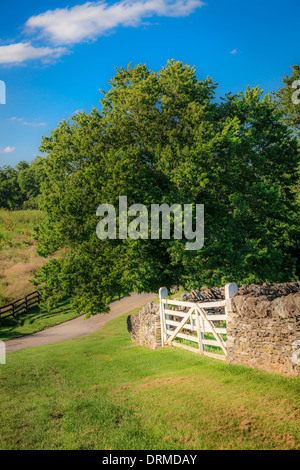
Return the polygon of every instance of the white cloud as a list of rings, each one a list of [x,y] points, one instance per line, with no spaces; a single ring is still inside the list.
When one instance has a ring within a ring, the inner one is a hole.
[[[32,122],[22,121],[22,125],[27,126],[33,127],[37,127],[46,126],[46,123],[44,122]]]
[[[201,0],[124,0],[111,4],[104,1],[90,2],[69,8],[50,10],[28,19],[26,23],[27,32],[36,34],[36,30],[40,31],[39,39],[44,38],[52,43],[54,47],[36,47],[29,41],[0,46],[0,64],[20,64],[29,60],[39,59],[45,62],[56,59],[65,54],[69,53],[69,48],[57,46],[69,46],[83,41],[94,40],[119,26],[128,27],[136,27],[143,23],[143,19],[154,16],[175,17],[182,17],[187,16],[206,4]]]
[[[5,149],[0,150],[0,153],[10,153],[14,151],[15,149],[15,147],[12,147],[8,146],[4,148]]]
[[[22,124],[26,126],[36,127],[45,126],[46,126],[46,123],[44,122],[28,122],[24,121]]]
[[[14,121],[18,122],[23,120],[23,118],[12,117],[7,120]]]
[[[59,48],[41,47],[34,47],[28,42],[22,42],[4,46],[0,46],[0,64],[14,64],[21,63],[30,59],[51,59],[57,58],[66,53],[68,49],[60,47]]]
[[[237,49],[235,49],[231,51],[230,54],[236,54],[237,53]]]
[[[8,119],[9,121],[20,122],[22,125],[34,127],[46,126],[47,124],[44,122],[29,122],[24,120],[24,118],[21,118],[13,117]]]
[[[143,18],[148,18],[152,16],[179,17],[187,16],[200,7],[206,4],[200,0],[140,0],[132,1],[124,0],[118,3],[110,4],[103,2],[89,2],[69,8],[50,10],[36,16],[32,16],[27,22],[26,25],[29,30],[41,30],[41,36],[46,38],[56,45],[68,45],[78,43],[85,40],[95,39],[118,26],[137,26],[141,23]]]

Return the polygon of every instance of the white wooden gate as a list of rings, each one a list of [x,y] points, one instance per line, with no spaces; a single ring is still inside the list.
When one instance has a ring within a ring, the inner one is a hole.
[[[175,300],[167,299],[168,291],[165,287],[159,290],[160,304],[160,311],[162,338],[162,346],[169,345],[182,348],[215,358],[225,360],[227,352],[226,347],[226,321],[228,312],[231,310],[231,297],[238,289],[236,284],[231,283],[225,285],[225,300],[204,302],[196,302]],[[213,309],[222,307],[223,313],[215,313]]]

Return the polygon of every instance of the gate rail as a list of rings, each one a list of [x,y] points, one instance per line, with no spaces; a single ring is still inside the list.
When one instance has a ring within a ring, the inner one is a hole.
[[[231,308],[231,298],[238,289],[237,284],[230,283],[225,285],[225,299],[216,301],[193,302],[168,299],[168,290],[164,288],[159,289],[162,346],[169,345],[185,349],[218,359],[225,360],[227,354],[226,341],[224,337],[227,332],[226,326],[227,315]],[[198,343],[198,348],[186,344],[184,342]],[[222,309],[224,313],[216,312],[211,309]]]

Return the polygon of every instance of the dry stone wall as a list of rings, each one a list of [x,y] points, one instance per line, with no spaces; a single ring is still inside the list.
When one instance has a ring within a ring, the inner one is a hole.
[[[300,282],[293,283],[250,285],[244,285],[240,287],[237,293],[233,295],[231,303],[232,311],[228,313],[227,324],[227,358],[228,362],[292,376],[299,375],[300,371]],[[151,302],[137,314],[128,317],[128,329],[133,340],[139,344],[155,349],[161,347],[161,334],[159,304]],[[219,288],[208,289],[204,287],[199,291],[195,290],[183,295],[182,300],[197,301],[220,299],[224,298],[224,290]]]
[[[139,313],[132,315],[128,316],[127,321],[127,325],[129,333],[130,332],[132,340],[141,345],[145,345],[153,349],[158,349],[161,345],[161,330],[160,321],[159,304],[151,302],[141,309]]]
[[[271,293],[262,289],[241,288],[232,298],[232,312],[229,313],[227,321],[227,358],[228,362],[247,366],[288,375],[299,375],[300,369],[300,283],[291,284],[272,286]]]

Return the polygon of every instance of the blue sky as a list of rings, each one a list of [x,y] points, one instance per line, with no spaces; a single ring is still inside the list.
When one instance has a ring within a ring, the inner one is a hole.
[[[247,85],[254,86],[259,85],[266,93],[279,88],[284,75],[289,74],[291,65],[300,64],[299,32],[300,0],[205,0],[146,0],[89,2],[65,0],[49,1],[29,0],[25,1],[0,0],[0,79],[6,83],[6,105],[0,104],[0,165],[14,165],[21,160],[32,161],[37,154],[42,135],[47,135],[61,120],[69,117],[78,110],[90,111],[93,106],[99,106],[100,89],[108,89],[108,80],[115,74],[115,67],[126,66],[130,63],[145,63],[153,70],[158,71],[168,60],[173,58],[195,66],[199,80],[209,75],[219,84],[216,96],[224,96],[227,91],[238,92],[245,89]]]

